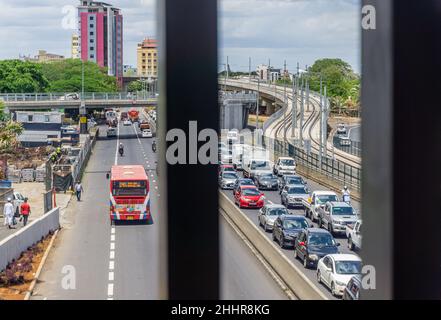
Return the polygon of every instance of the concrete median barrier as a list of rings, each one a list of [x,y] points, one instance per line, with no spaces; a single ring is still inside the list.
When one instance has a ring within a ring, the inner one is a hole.
[[[254,246],[269,264],[277,274],[297,297],[301,300],[327,300],[327,298],[280,250],[260,229],[229,199],[221,191],[219,194],[219,201],[220,207]]]
[[[0,241],[0,271],[5,269],[6,267],[11,261],[20,257],[21,253],[31,246],[39,241],[51,231],[54,231],[60,228],[59,215],[59,208],[55,208],[42,216],[8,237]]]

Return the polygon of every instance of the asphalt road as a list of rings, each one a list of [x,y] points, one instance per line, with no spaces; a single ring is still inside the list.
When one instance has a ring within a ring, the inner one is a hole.
[[[287,249],[283,249],[279,248],[299,269],[303,271],[306,276],[330,299],[336,299],[326,287],[318,283],[316,279],[316,270],[310,269],[305,269],[301,261],[294,259],[293,250],[292,248]],[[278,191],[263,191],[266,198],[265,203],[271,203],[280,204],[281,202],[280,196]],[[348,249],[346,236],[339,236],[334,238],[340,243],[339,250],[343,253],[355,253]],[[258,221],[257,217],[259,209],[241,209],[243,213],[247,216],[258,226]],[[313,181],[303,178],[307,181],[308,187],[311,192],[315,190],[328,190],[328,189]],[[304,209],[288,209],[293,214],[304,215]],[[223,190],[223,193],[227,195],[230,200],[235,201],[231,190]],[[265,233],[268,238],[272,240],[272,232],[264,232],[263,228],[259,227],[262,232]],[[353,206],[358,210],[360,210],[360,203],[353,201]],[[308,223],[312,223],[310,219],[308,219]],[[316,228],[317,227],[317,223],[313,223]]]
[[[124,144],[125,153],[123,158],[116,154],[117,139],[101,139],[97,142],[82,180],[85,192],[80,203],[73,198],[62,219],[63,227],[59,234],[36,287],[32,299],[96,299],[100,300],[111,299],[119,300],[158,299],[158,249],[158,215],[157,200],[159,196],[157,189],[157,179],[155,169],[155,156],[151,151],[151,139],[138,138],[135,133],[135,127],[119,125],[120,140]],[[221,298],[226,299],[287,299],[284,294],[260,263],[224,219],[220,217],[221,239]],[[149,173],[151,189],[151,206],[154,225],[117,225],[112,227],[109,222],[109,192],[106,174],[116,160],[118,164],[143,164],[148,169],[152,169]]]

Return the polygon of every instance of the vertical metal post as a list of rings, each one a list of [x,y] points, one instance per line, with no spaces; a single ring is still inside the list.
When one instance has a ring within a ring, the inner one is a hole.
[[[323,109],[323,127],[322,131],[323,135],[323,153],[324,157],[327,157],[327,121],[328,117],[327,110],[328,105],[327,100],[327,87],[325,84],[324,89]]]
[[[297,80],[298,79],[296,75],[293,80],[293,86],[292,105],[292,137],[295,144],[296,136],[296,130],[295,130],[297,126],[297,101],[298,97],[297,92],[298,94],[297,85],[298,85]]]
[[[304,87],[305,89],[305,82],[303,77],[302,76],[301,89],[301,96],[300,113],[300,117],[299,134],[299,138],[301,148],[303,145],[303,130],[304,112],[304,106],[305,92]]]
[[[319,142],[320,142],[319,149],[319,158],[320,170],[322,166],[323,145],[323,105],[322,86],[322,77],[320,74],[320,107],[319,105],[320,111],[320,134],[319,132],[320,137]]]
[[[158,129],[158,163],[160,167],[160,211],[157,215],[159,227],[160,261],[158,267],[160,271],[160,298],[178,300],[206,300],[219,299],[219,211],[217,177],[217,165],[211,164],[207,165],[186,163],[173,165],[167,162],[166,155],[167,147],[177,141],[166,141],[166,135],[169,130],[178,129],[185,132],[188,145],[192,146],[196,134],[204,129],[219,130],[218,80],[217,73],[217,43],[218,39],[217,24],[217,0],[163,0],[157,1],[158,11],[160,86]],[[204,197],[200,198],[197,192],[183,193],[180,185],[177,180],[186,181],[186,187],[192,190],[204,190]],[[189,129],[189,121],[197,121],[197,133]],[[198,62],[196,65],[188,63],[188,57],[196,57]],[[188,152],[187,163],[195,154],[193,149]],[[177,75],[185,75],[185,82]],[[196,142],[199,147],[206,142]],[[189,179],[197,175],[198,179]]]
[[[249,82],[251,82],[251,57],[249,57]]]
[[[229,79],[229,58],[227,55],[226,66],[226,78]]]
[[[257,96],[256,113],[256,129],[260,128],[259,127],[259,98],[260,94],[259,96],[260,84],[260,78],[258,78],[257,91]]]

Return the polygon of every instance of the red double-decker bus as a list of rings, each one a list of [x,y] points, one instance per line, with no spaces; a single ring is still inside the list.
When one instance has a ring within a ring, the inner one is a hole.
[[[150,190],[148,177],[143,166],[139,165],[117,165],[112,167],[110,177],[110,219],[111,223],[118,220],[137,220],[151,223],[152,220],[150,208]]]

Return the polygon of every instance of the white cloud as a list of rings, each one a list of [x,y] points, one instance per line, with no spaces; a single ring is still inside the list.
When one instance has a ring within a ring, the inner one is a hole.
[[[289,67],[294,67],[298,60],[302,65],[312,63],[316,58],[331,57],[340,57],[349,62],[358,72],[360,68],[359,56],[360,50],[360,0],[219,0],[220,63],[224,63],[225,57],[229,55],[231,68],[247,70],[248,56],[253,56],[253,67],[259,63],[266,63],[270,57],[273,65],[281,66],[286,58]],[[79,1],[71,0],[0,0],[0,59],[17,58],[20,53],[35,55],[40,48],[51,52],[70,56],[70,38],[74,30],[65,30],[61,27],[63,18],[62,9],[64,5],[76,6]],[[136,65],[136,46],[144,37],[156,35],[156,15],[155,0],[109,0],[108,2],[120,8],[124,16],[124,59],[126,64]]]

